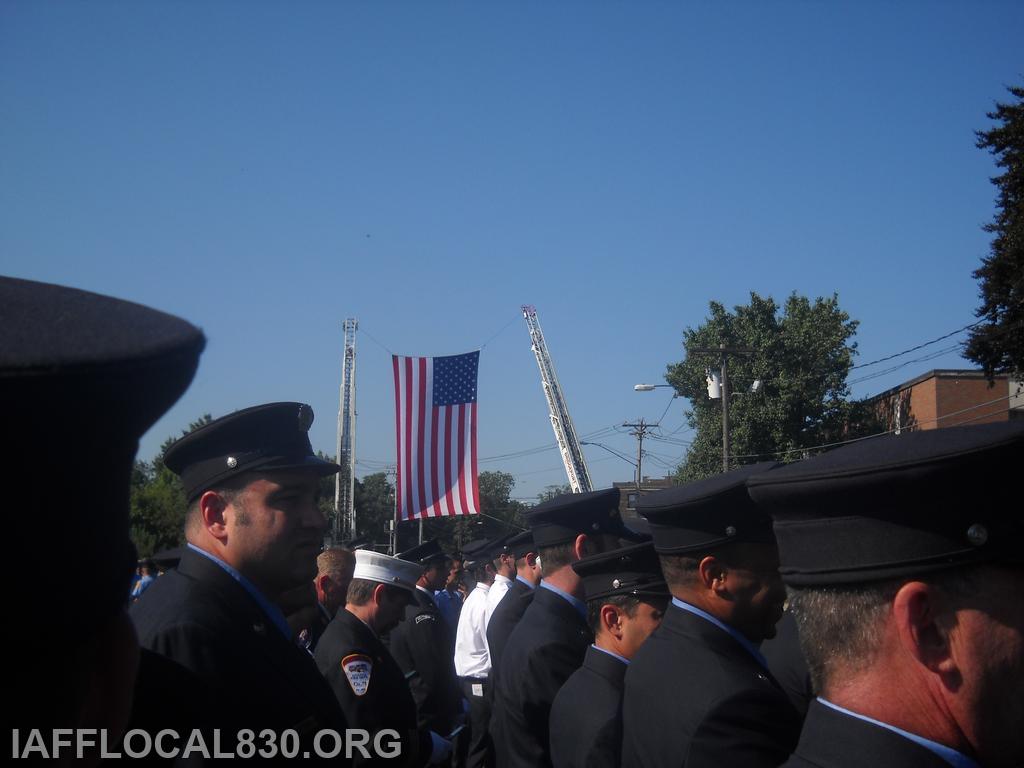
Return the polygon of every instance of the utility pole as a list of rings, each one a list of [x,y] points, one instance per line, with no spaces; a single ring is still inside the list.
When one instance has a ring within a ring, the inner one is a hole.
[[[636,485],[638,497],[641,491],[642,473],[642,446],[643,440],[647,433],[655,425],[647,424],[642,417],[637,423],[623,423],[622,427],[628,427],[633,429],[632,435],[637,437],[638,442],[637,455]]]
[[[730,468],[729,415],[728,361],[729,355],[748,356],[754,354],[757,350],[747,347],[728,347],[723,343],[717,348],[692,348],[687,351],[691,353],[704,354],[720,354],[722,414],[723,424],[722,430],[723,450],[723,472],[728,472]]]

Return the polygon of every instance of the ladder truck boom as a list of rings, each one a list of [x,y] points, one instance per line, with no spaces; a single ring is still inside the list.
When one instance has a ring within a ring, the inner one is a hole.
[[[336,475],[334,528],[332,532],[334,543],[356,538],[356,524],[354,504],[355,424],[356,415],[355,400],[356,393],[355,376],[356,351],[355,338],[358,322],[352,317],[343,322],[344,346],[339,404],[337,441],[337,460],[342,470]]]
[[[548,404],[551,423],[572,492],[578,493],[592,491],[592,484],[582,451],[570,416],[564,395],[558,381],[553,362],[547,348],[537,315],[535,307],[524,304],[521,308],[527,323],[535,356],[540,370],[542,385]]]

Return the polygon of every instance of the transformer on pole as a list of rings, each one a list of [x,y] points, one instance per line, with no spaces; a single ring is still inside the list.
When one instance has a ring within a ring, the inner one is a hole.
[[[356,412],[355,401],[356,390],[355,379],[355,364],[356,360],[355,335],[358,325],[357,319],[349,318],[343,322],[344,344],[337,437],[337,460],[342,470],[336,475],[335,502],[335,513],[333,537],[335,543],[355,538],[357,534],[354,504],[355,427]]]
[[[571,420],[566,402],[555,372],[554,365],[547,348],[535,308],[531,305],[523,305],[521,308],[527,323],[535,356],[540,370],[543,389],[548,402],[551,423],[567,475],[570,487],[573,493],[588,492],[592,490],[591,481],[584,457]]]

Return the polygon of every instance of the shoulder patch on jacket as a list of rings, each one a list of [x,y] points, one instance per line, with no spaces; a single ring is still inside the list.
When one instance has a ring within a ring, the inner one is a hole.
[[[434,622],[435,616],[428,613],[423,614],[419,614],[415,616],[415,623],[418,624],[423,621],[429,620]]]
[[[351,654],[341,659],[341,667],[355,695],[360,697],[366,694],[370,681],[372,670],[372,661],[370,657],[363,654]]]

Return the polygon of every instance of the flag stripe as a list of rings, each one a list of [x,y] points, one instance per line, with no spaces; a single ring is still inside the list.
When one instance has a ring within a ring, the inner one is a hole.
[[[425,422],[425,416],[424,411],[426,403],[427,358],[420,358],[418,362],[418,382],[417,443],[417,485],[419,496],[415,510],[421,514],[426,507],[426,499],[424,470],[425,434],[424,426]]]
[[[413,504],[413,491],[414,481],[410,478],[413,470],[412,455],[412,412],[413,408],[412,389],[412,358],[406,358],[405,367],[405,460],[408,473],[406,485],[406,515],[415,514],[415,508]]]
[[[471,421],[470,434],[470,453],[471,459],[470,474],[472,486],[473,509],[478,511],[480,508],[477,463],[477,449],[476,426],[477,403],[473,402],[470,406]]]
[[[396,446],[398,446],[399,456],[401,456],[402,435],[401,414],[401,400],[400,393],[401,391],[399,369],[399,357],[393,356],[393,363],[395,390],[396,424]],[[396,519],[402,519],[404,510],[402,502],[402,462],[398,461],[396,469],[396,491],[395,495],[396,503]]]
[[[444,454],[445,472],[445,480],[444,484],[445,492],[445,503],[448,516],[454,515],[454,509],[451,489],[452,481],[452,443],[451,436],[452,413],[450,405],[443,408],[445,416]]]
[[[465,472],[466,445],[465,437],[466,421],[465,414],[466,406],[461,403],[458,407],[458,444],[457,448],[458,452],[458,489],[461,514],[465,514],[464,510],[468,509],[466,493]]]
[[[431,496],[433,503],[431,509],[431,514],[434,518],[442,515],[440,499],[438,473],[439,457],[436,448],[438,444],[438,439],[439,419],[438,408],[431,406],[431,431],[432,461],[430,474],[431,488]]]

